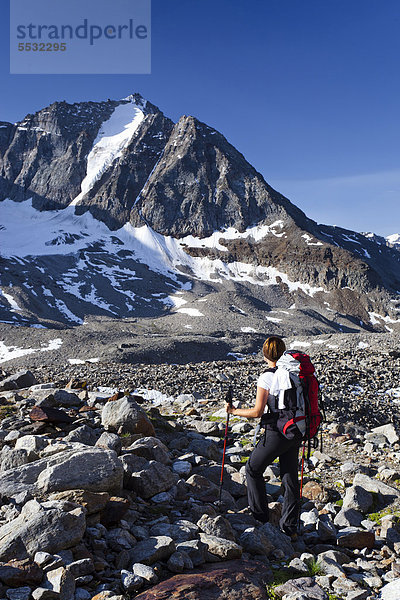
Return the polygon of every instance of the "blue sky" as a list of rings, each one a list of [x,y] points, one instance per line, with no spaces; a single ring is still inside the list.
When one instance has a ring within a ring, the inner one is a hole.
[[[2,17],[0,27],[0,120],[16,121],[56,100],[79,101],[124,97],[133,92],[139,92],[174,120],[185,114],[191,114],[222,132],[264,176],[267,182],[286,195],[315,220],[361,231],[371,230],[383,235],[400,232],[400,143],[399,99],[400,93],[400,2],[396,0],[263,0],[152,0],[152,74],[145,75],[9,75],[9,35],[8,0],[0,0]]]

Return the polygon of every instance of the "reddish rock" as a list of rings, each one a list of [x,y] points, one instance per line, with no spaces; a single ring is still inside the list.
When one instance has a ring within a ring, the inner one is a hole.
[[[9,586],[16,586],[18,587],[28,585],[35,585],[41,583],[43,576],[43,570],[29,558],[28,559],[20,560],[14,559],[0,565],[0,578],[1,582]]]
[[[65,412],[59,409],[52,408],[48,407],[42,407],[34,406],[30,413],[30,417],[32,421],[44,421],[52,423],[72,423],[73,419]]]
[[[312,480],[306,483],[303,487],[302,496],[307,499],[315,501],[316,500],[322,502],[326,502],[328,499],[328,493],[321,484],[316,481]]]
[[[136,596],[134,600],[268,600],[266,585],[273,579],[270,569],[264,564],[257,561],[238,561],[221,562],[218,566],[214,564],[187,574],[177,575]]]
[[[373,531],[368,531],[349,527],[349,528],[342,530],[338,533],[337,542],[338,546],[355,549],[373,548],[375,543],[375,535]]]

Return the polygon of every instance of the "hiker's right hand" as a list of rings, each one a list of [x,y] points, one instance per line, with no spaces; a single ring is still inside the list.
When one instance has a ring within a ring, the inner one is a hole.
[[[225,409],[227,414],[234,414],[234,412],[232,412],[236,409],[231,404],[227,403],[225,403]]]

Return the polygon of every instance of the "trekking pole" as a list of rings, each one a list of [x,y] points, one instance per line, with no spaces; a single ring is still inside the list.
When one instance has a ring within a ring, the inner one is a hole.
[[[305,448],[306,440],[304,440],[303,445],[302,458],[301,471],[301,475],[300,494],[300,501],[302,498],[303,480],[304,467],[305,457]]]
[[[228,430],[230,413],[227,413],[224,442],[222,462],[221,471],[220,481],[219,494],[219,498],[218,502],[221,503],[222,491],[224,471],[225,456],[228,434]],[[233,390],[231,385],[229,388],[225,398],[226,402],[232,407],[233,402]]]
[[[300,529],[300,520],[301,502],[302,498],[303,480],[304,467],[305,455],[305,450],[306,440],[304,440],[303,445],[302,457],[301,470],[300,492],[299,505],[298,522],[298,526]]]

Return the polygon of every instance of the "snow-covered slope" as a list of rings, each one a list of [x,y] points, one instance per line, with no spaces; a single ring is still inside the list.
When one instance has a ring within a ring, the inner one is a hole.
[[[386,240],[389,244],[390,245],[400,250],[400,234],[396,233],[398,234],[393,234],[386,237]]]
[[[110,118],[103,123],[87,159],[87,173],[81,184],[81,193],[71,202],[71,206],[77,204],[115,160],[120,157],[132,138],[138,127],[145,117],[144,111],[145,103],[138,104],[133,101],[126,104],[118,105],[114,110]]]

